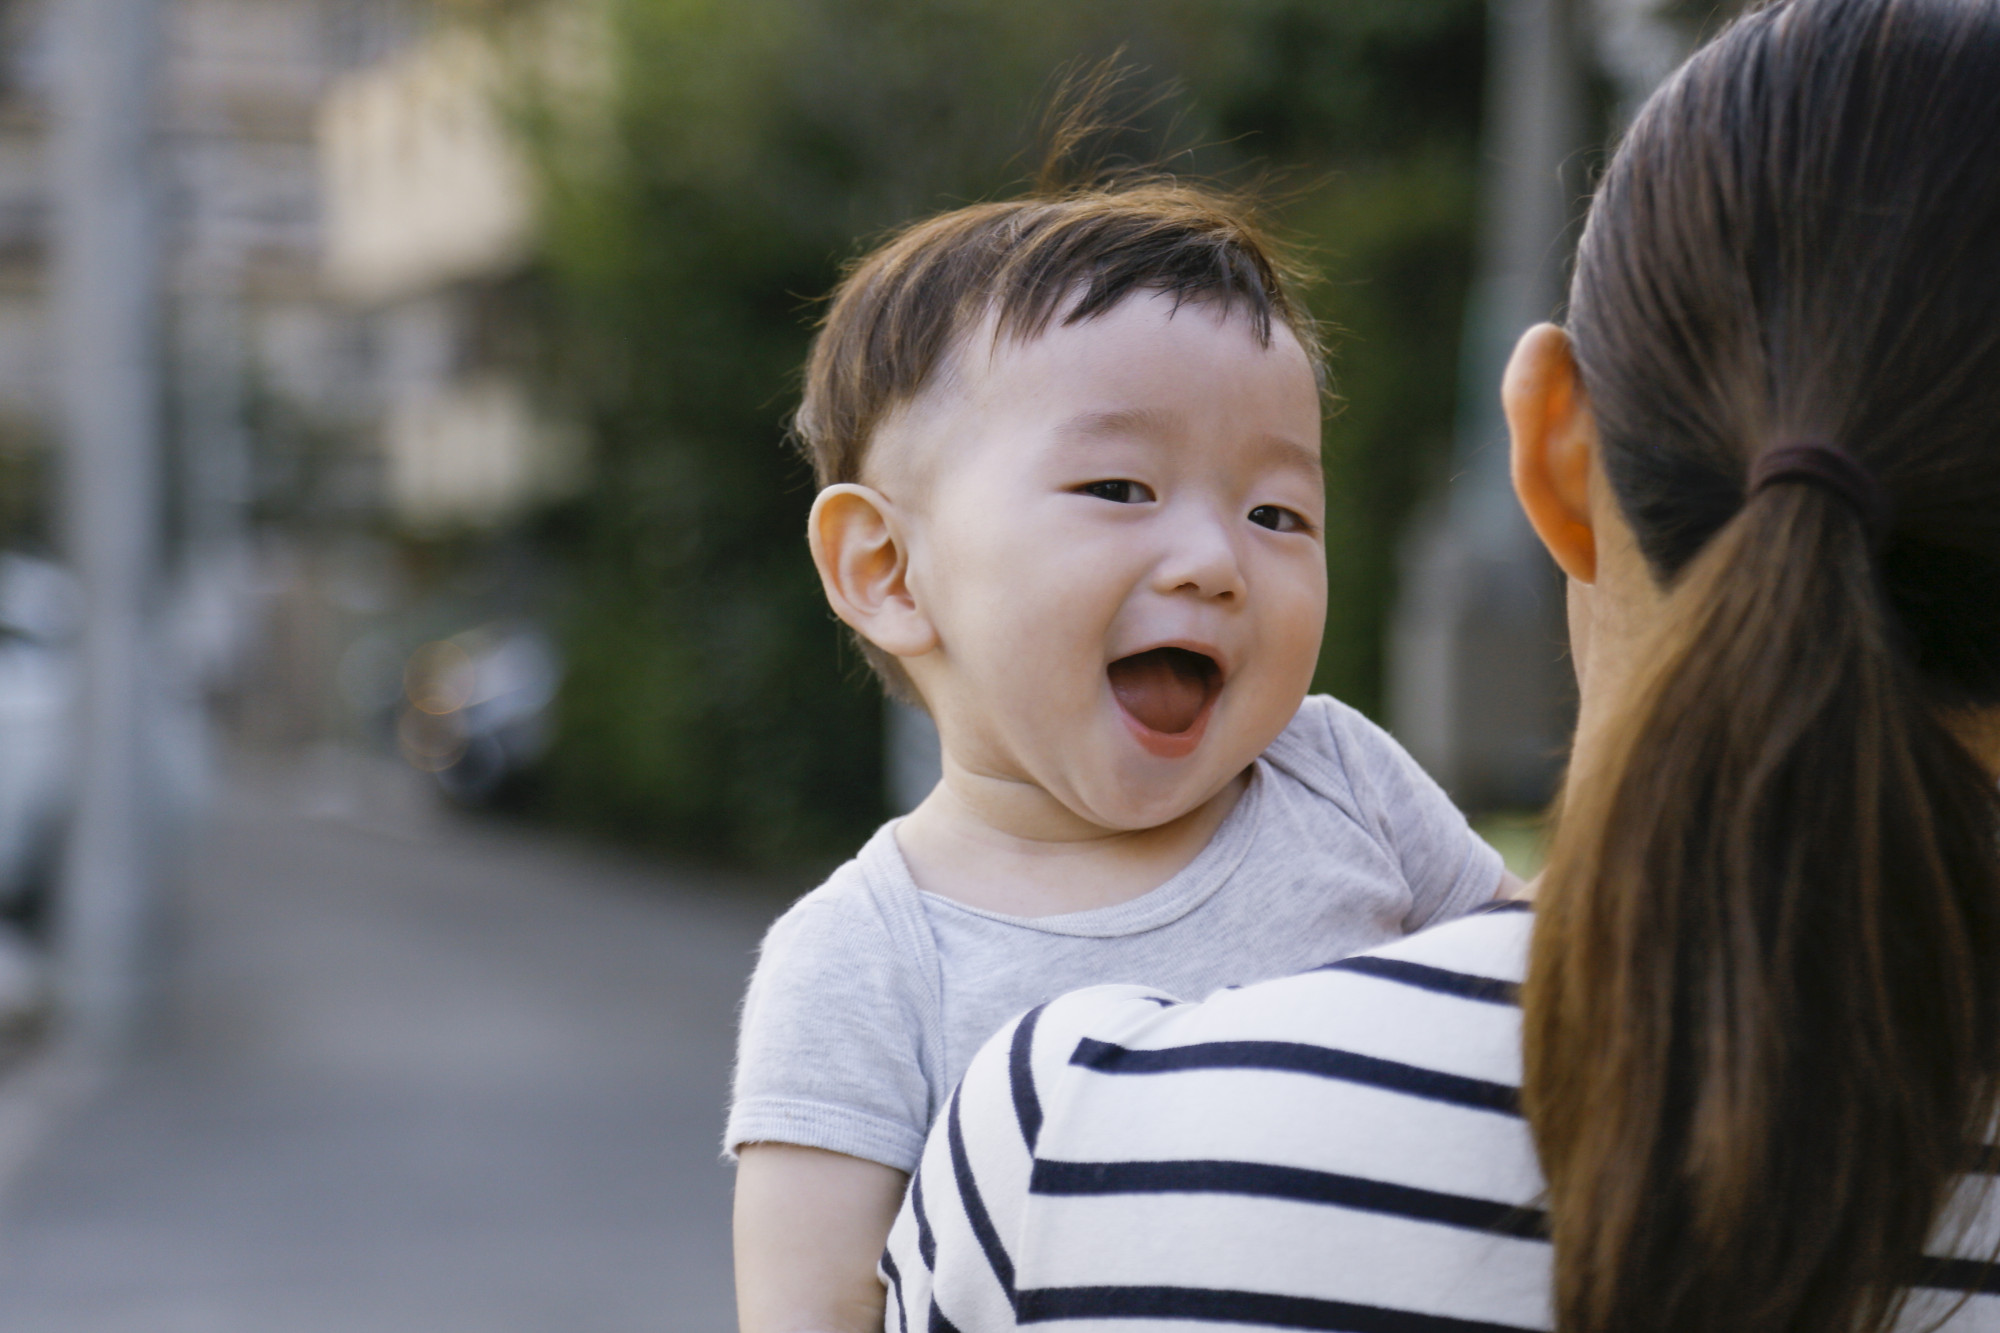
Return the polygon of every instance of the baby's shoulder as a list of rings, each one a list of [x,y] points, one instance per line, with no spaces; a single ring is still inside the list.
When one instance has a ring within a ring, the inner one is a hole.
[[[1330,695],[1307,695],[1292,719],[1267,752],[1267,756],[1283,761],[1310,757],[1343,768],[1365,762],[1375,753],[1387,749],[1400,752],[1401,747],[1384,729],[1355,708]]]
[[[890,934],[871,878],[860,857],[840,865],[826,880],[794,901],[769,927],[761,951],[767,959],[773,952],[831,951],[863,958],[878,957]]]
[[[1357,710],[1329,695],[1308,695],[1288,725],[1261,756],[1279,774],[1321,798],[1342,806],[1351,806],[1365,785],[1365,774],[1384,747],[1395,747],[1395,741]]]
[[[746,1043],[753,1032],[781,1030],[794,1035],[819,1033],[818,1044],[828,1031],[877,1032],[906,1028],[917,1034],[933,1021],[936,1009],[934,960],[894,918],[894,903],[885,904],[863,857],[840,867],[822,884],[801,897],[774,922],[764,937],[750,982],[742,1019]]]

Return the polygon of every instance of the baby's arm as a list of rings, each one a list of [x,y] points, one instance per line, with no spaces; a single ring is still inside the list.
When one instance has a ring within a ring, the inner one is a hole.
[[[885,1293],[875,1270],[904,1193],[908,1175],[891,1167],[835,1152],[780,1143],[752,1143],[740,1148],[734,1203],[735,1274],[740,1333],[878,1333],[883,1325]]]
[[[924,1070],[926,993],[922,976],[852,864],[785,914],[767,935],[743,1008],[733,1100],[725,1144],[738,1159],[734,1227],[739,1322],[743,1333],[880,1333],[885,1301],[876,1270],[908,1176],[922,1150],[931,1096]]]

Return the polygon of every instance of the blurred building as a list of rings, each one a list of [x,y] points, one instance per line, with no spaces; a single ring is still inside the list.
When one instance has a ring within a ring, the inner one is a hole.
[[[336,77],[410,41],[420,16],[414,0],[173,0],[166,6],[170,38],[161,115],[162,179],[157,182],[165,220],[175,434],[183,452],[179,520],[201,528],[203,507],[249,503],[256,480],[213,460],[264,404],[338,418],[354,413],[355,362],[365,353],[354,319],[325,301],[320,279],[323,224],[316,132],[318,106]],[[0,434],[17,453],[47,449],[51,420],[48,306],[47,52],[45,0],[0,0]]]
[[[261,715],[277,733],[302,736],[317,729],[310,703],[323,651],[307,615],[286,612],[302,570],[286,552],[256,551],[253,519],[261,513],[366,515],[379,505],[382,466],[375,451],[350,446],[380,411],[372,329],[355,312],[328,300],[322,278],[325,225],[318,138],[318,108],[339,77],[408,45],[422,31],[422,0],[166,0],[157,180],[166,348],[168,610],[161,628],[181,679],[200,690],[237,671],[254,647],[270,702]],[[50,246],[48,0],[0,0],[0,546],[30,550],[60,548],[53,495],[55,412]],[[280,612],[265,634],[250,620],[253,603],[275,599]]]
[[[399,522],[415,531],[492,526],[543,500],[569,492],[580,480],[581,441],[535,411],[519,373],[526,319],[508,297],[533,251],[535,213],[529,169],[517,130],[505,122],[511,95],[530,85],[511,64],[523,46],[516,28],[445,27],[392,58],[338,79],[323,102],[319,122],[326,215],[325,277],[330,296],[369,318],[378,332],[380,405],[377,435],[386,470],[383,498]],[[536,43],[538,65],[571,45]]]
[[[535,414],[519,373],[526,322],[514,297],[531,249],[533,216],[526,170],[500,108],[509,50],[492,26],[455,21],[429,0],[163,0],[170,33],[160,131],[168,395],[170,638],[196,676],[235,676],[238,720],[261,738],[297,742],[338,735],[336,664],[355,625],[397,599],[397,575],[377,533],[455,534],[489,529],[578,481],[579,440]],[[49,312],[48,0],[0,0],[0,548],[55,549],[53,337]],[[572,20],[560,41],[519,42],[578,64],[585,47]]]
[[[159,771],[136,780],[168,829],[185,828],[205,785],[211,704],[243,740],[286,746],[390,741],[414,644],[458,635],[479,669],[438,772],[483,743],[484,766],[460,785],[481,791],[535,745],[555,669],[532,626],[493,623],[493,608],[468,597],[428,617],[403,615],[428,596],[399,537],[478,538],[577,481],[579,448],[529,407],[522,348],[529,322],[518,298],[533,243],[528,167],[502,103],[522,51],[572,81],[588,76],[585,5],[551,7],[565,22],[494,18],[500,7],[432,0],[157,0],[163,40],[133,48],[158,72],[158,103],[121,123],[150,128],[149,218],[135,230],[158,247],[158,354],[135,338],[143,380],[160,384],[161,428],[133,431],[131,458],[161,463],[158,506],[135,480],[131,513],[158,515],[124,562],[143,605],[136,690],[135,752],[158,758]],[[81,547],[63,534],[64,439],[76,442],[75,380],[61,393],[57,296],[75,302],[75,267],[58,293],[57,199],[55,104],[76,110],[77,65],[53,66],[60,0],[0,0],[0,570],[56,579]],[[0,933],[47,915],[37,903],[74,901],[75,855],[57,900],[44,883],[65,824],[87,831],[94,780],[73,775],[78,730],[69,704],[84,673],[74,636],[24,642],[11,592],[0,604],[0,832]],[[490,584],[512,577],[486,550],[475,557]],[[9,1006],[7,953],[0,949],[0,1020]],[[120,901],[154,897],[151,883],[117,887]],[[136,477],[115,461],[87,477]],[[136,262],[134,283],[151,291],[150,264]],[[76,174],[60,202],[76,217]]]

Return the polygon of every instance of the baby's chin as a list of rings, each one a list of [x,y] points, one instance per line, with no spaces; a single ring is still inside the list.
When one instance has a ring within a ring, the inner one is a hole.
[[[1101,769],[1093,764],[1089,773],[1072,772],[1068,791],[1059,798],[1079,817],[1102,828],[1133,832],[1160,827],[1190,815],[1219,795],[1248,763],[1233,762],[1216,747],[1203,746],[1183,759],[1167,760],[1141,752],[1128,740],[1122,748],[1127,752]]]

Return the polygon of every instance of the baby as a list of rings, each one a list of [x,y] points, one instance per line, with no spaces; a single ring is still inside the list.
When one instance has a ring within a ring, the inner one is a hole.
[[[1143,182],[962,208],[915,225],[866,258],[842,283],[814,347],[797,427],[821,485],[808,534],[827,597],[891,693],[928,709],[942,737],[944,779],[913,813],[892,822],[770,929],[746,998],[726,1148],[739,1155],[735,1223],[739,1312],[744,1333],[854,1333],[881,1327],[883,1296],[875,1265],[927,1131],[981,1041],[1022,1010],[1089,983],[1142,982],[1188,996],[1320,965],[1466,911],[1509,887],[1498,857],[1392,738],[1330,697],[1307,698],[1325,615],[1320,358],[1316,332],[1252,220],[1229,199],[1178,182]]]

